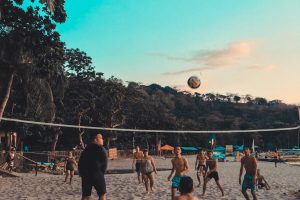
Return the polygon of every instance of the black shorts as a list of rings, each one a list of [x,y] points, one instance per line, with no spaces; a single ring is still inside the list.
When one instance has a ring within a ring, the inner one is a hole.
[[[197,167],[197,172],[198,170],[199,172],[201,167],[205,173],[206,171],[207,170],[205,165],[200,165],[200,163]]]
[[[136,171],[137,173],[141,173],[141,163],[136,163]]]
[[[74,166],[68,166],[67,164],[66,169],[66,170],[73,171],[74,171]]]
[[[208,176],[207,174],[207,178],[211,179],[214,178],[216,182],[217,180],[218,182],[219,178],[218,172],[214,171],[215,172],[211,172]]]
[[[101,174],[91,177],[82,177],[82,196],[84,197],[91,196],[92,188],[93,187],[95,188],[98,195],[99,196],[101,196],[105,194],[106,192],[106,186],[105,179],[103,174]]]

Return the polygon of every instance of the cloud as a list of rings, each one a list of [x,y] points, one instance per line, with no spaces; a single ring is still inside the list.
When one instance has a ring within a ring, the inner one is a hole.
[[[254,65],[247,67],[247,69],[252,70],[261,70],[266,72],[270,72],[274,70],[276,67],[275,65],[270,64],[268,65],[261,66],[259,65]]]
[[[190,72],[201,71],[216,68],[214,67],[198,67],[194,68],[190,68],[183,70],[172,72],[166,72],[162,74],[164,75],[177,75]]]
[[[230,65],[235,63],[240,59],[248,57],[251,53],[254,42],[252,41],[239,41],[241,42],[237,42],[230,44],[227,48],[220,50],[215,50],[211,51],[201,52],[198,55],[194,56],[194,60],[199,62],[203,62],[205,65],[210,66],[223,66]]]
[[[179,57],[156,53],[150,55],[161,57],[170,60],[175,60],[179,61],[192,62],[202,66],[182,70],[174,72],[167,72],[163,75],[173,75],[185,73],[195,71],[204,70],[208,70],[212,69],[221,68],[234,64],[240,60],[249,57],[251,54],[253,47],[256,43],[255,41],[240,41],[229,44],[225,49],[212,50],[203,50],[196,53],[193,56],[184,58],[185,57]]]

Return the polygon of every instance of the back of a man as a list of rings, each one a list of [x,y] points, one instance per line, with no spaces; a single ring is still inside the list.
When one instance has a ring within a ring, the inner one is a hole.
[[[90,145],[88,145],[82,153],[80,157],[78,165],[79,173],[82,179],[82,200],[88,200],[91,195],[92,187],[95,188],[99,197],[99,200],[106,200],[106,185],[105,181],[104,174],[107,168],[107,155],[106,151],[103,146],[103,142],[102,135],[99,133],[93,134],[91,136],[92,141]]]

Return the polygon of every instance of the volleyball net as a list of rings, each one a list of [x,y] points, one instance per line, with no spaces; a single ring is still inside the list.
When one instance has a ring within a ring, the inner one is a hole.
[[[0,122],[3,121],[22,123],[26,124],[37,125],[46,126],[57,127],[72,128],[83,129],[109,131],[125,132],[144,133],[182,133],[209,134],[213,133],[214,134],[235,133],[254,133],[261,132],[259,133],[269,132],[290,131],[295,130],[299,130],[300,126],[299,126],[280,128],[257,129],[239,130],[161,130],[149,129],[117,128],[102,127],[92,126],[82,126],[67,124],[51,123],[26,120],[12,118],[2,117],[1,119],[0,117]]]

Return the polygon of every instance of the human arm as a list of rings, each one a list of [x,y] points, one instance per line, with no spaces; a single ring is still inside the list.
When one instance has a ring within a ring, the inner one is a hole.
[[[189,166],[187,160],[184,158],[183,157],[184,161],[184,171],[182,173],[183,175],[187,172],[189,171]]]
[[[197,170],[197,168],[199,161],[198,155],[197,155],[195,163],[195,170]]]
[[[253,169],[252,173],[253,179],[253,183],[255,186],[256,182],[257,168],[257,162],[255,158],[253,158]]]
[[[74,165],[78,166],[76,165],[78,165],[75,157],[73,159]]]
[[[265,188],[269,190],[270,189],[270,185],[268,183],[263,176],[263,181],[264,181],[267,187]]]
[[[135,153],[133,155],[132,168],[133,170],[134,168],[134,166],[136,162]]]
[[[241,164],[239,178],[239,184],[241,184],[241,177],[243,173],[243,170],[244,164],[242,159]]]
[[[153,158],[151,156],[151,163],[153,167],[155,173],[157,174],[157,169]]]
[[[107,153],[105,149],[104,148],[103,146],[102,149],[100,156],[101,160],[103,163],[101,169],[101,170],[103,173],[104,174],[106,172],[107,168],[108,161],[107,157]]]
[[[175,170],[175,166],[174,165],[173,160],[171,161],[172,165],[172,169],[170,175],[168,177],[168,181],[170,181],[173,174]]]

